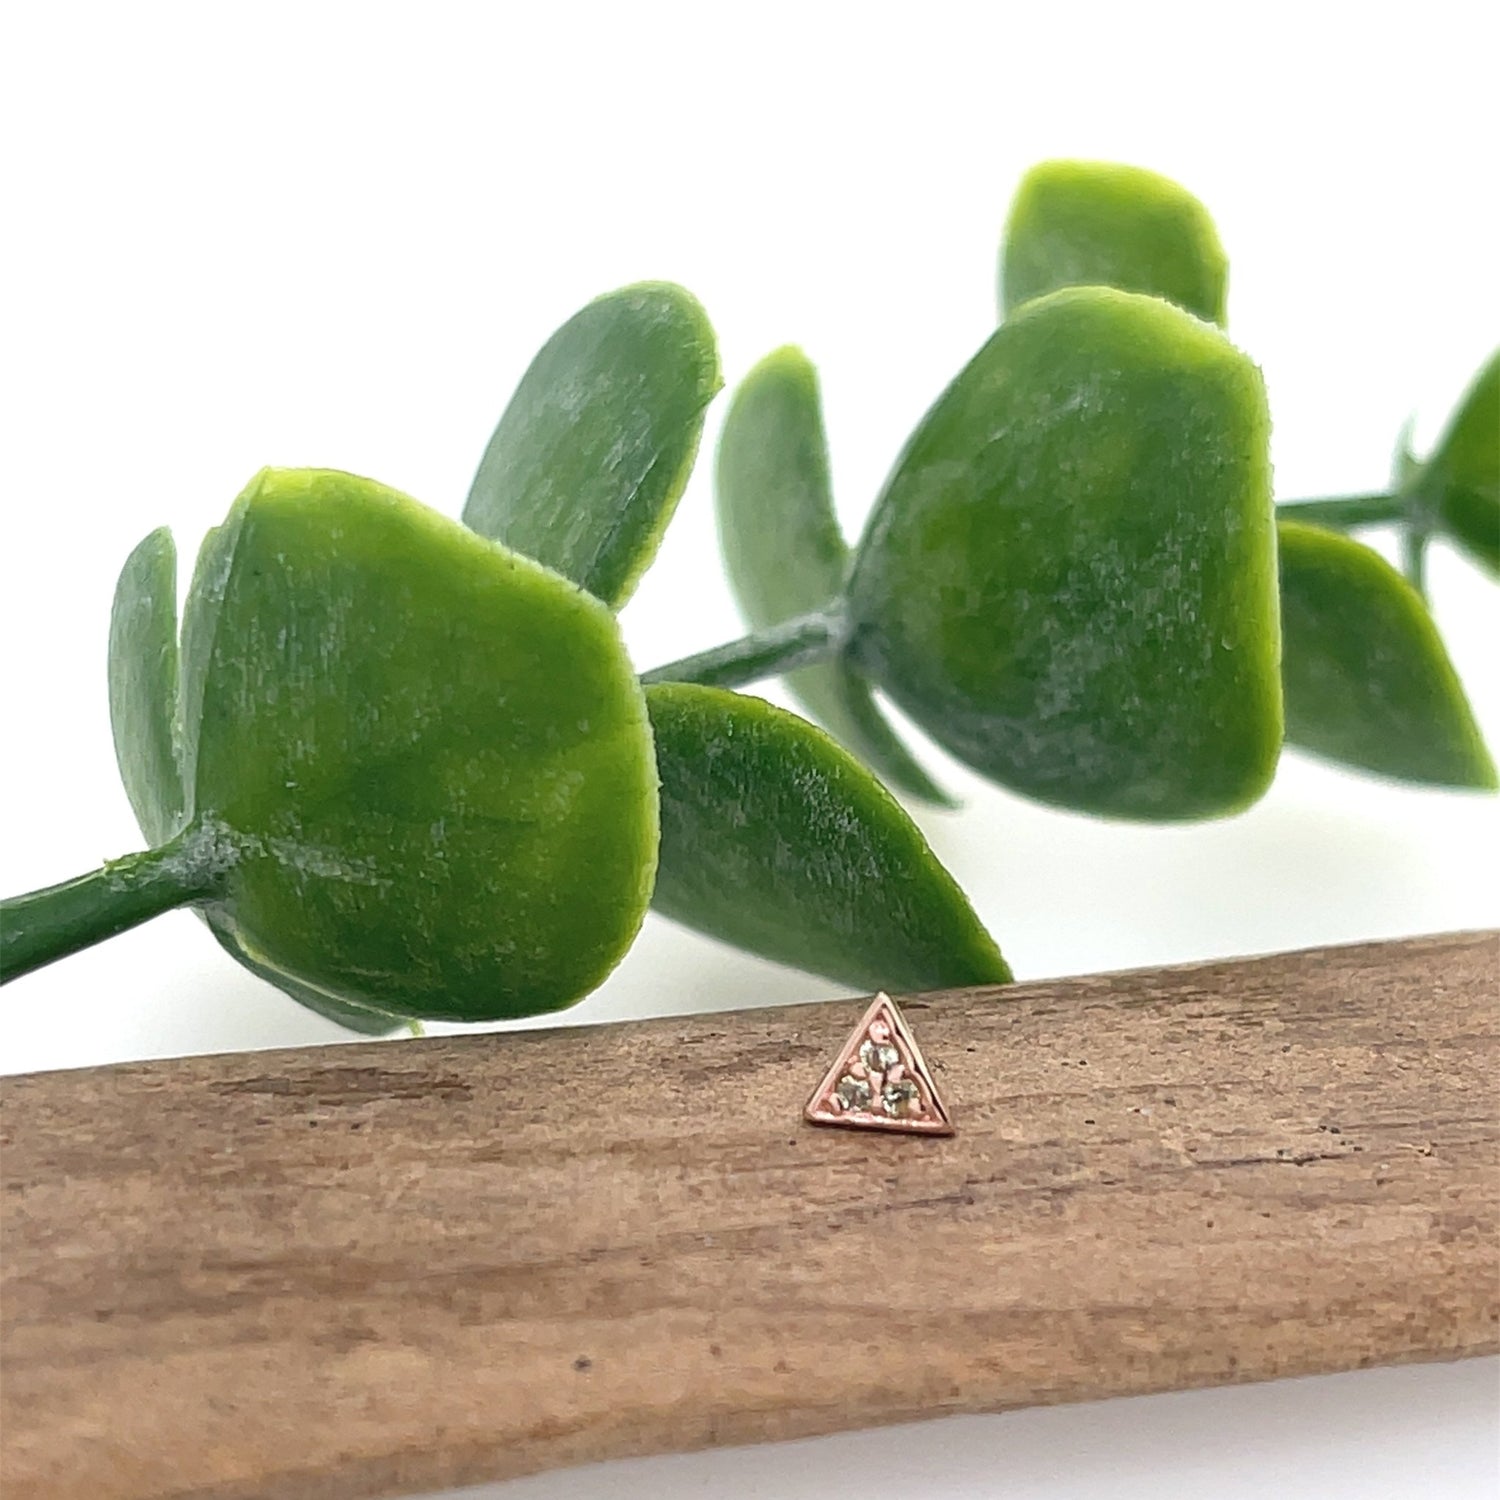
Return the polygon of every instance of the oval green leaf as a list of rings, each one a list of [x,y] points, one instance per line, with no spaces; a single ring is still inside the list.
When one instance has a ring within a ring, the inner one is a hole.
[[[858,663],[926,732],[982,774],[1039,800],[1100,814],[1159,820],[1209,817],[1240,810],[1263,792],[1274,772],[1282,734],[1268,415],[1259,370],[1213,328],[1159,299],[1102,288],[1079,288],[1033,301],[999,329],[933,407],[910,441],[873,513],[848,586]]]
[[[140,828],[152,846],[162,844],[182,829],[185,819],[184,795],[176,741],[178,669],[176,554],[170,531],[163,527],[146,536],[129,555],[118,580],[111,614],[108,660],[110,718],[117,761],[121,777]]]
[[[823,732],[797,716],[752,697],[698,685],[666,684],[647,688],[661,780],[661,845],[654,906],[667,917],[773,960],[861,988],[921,989],[1009,981],[1009,969],[956,883],[935,857],[916,826],[876,779]]]
[[[1100,285],[1162,297],[1221,327],[1226,316],[1227,260],[1212,219],[1201,202],[1177,183],[1146,170],[1112,163],[1058,160],[1040,163],[1025,175],[1014,199],[1003,239],[1000,279],[1002,316],[1007,316],[1032,298],[1069,286]]]
[[[1423,472],[1419,488],[1445,531],[1490,573],[1500,575],[1500,351],[1496,352],[1478,375],[1456,411]]]
[[[463,512],[464,524],[571,579],[616,609],[625,602],[654,556],[694,464],[707,406],[722,383],[714,335],[703,309],[685,289],[667,283],[643,283],[602,297],[580,311],[548,340],[523,377],[485,451]]]
[[[338,1020],[341,1006],[401,1016],[474,1021],[528,1015],[568,1005],[597,985],[627,948],[649,902],[657,829],[654,764],[644,700],[609,610],[566,580],[369,481],[325,471],[266,471],[254,481],[202,553],[184,637],[184,741],[196,819],[223,866],[219,897],[210,910],[215,934],[257,971]]]
[[[1417,591],[1376,552],[1340,533],[1287,520],[1279,525],[1287,741],[1324,757],[1392,778],[1447,786],[1494,788],[1497,773],[1453,666],[1429,612]]]
[[[715,485],[721,549],[730,583],[747,624],[761,630],[832,604],[842,592],[850,553],[835,515],[820,393],[815,368],[800,349],[787,346],[765,357],[740,384],[724,420],[717,453]],[[890,785],[916,798],[948,807],[956,805],[914,759],[881,712],[869,687],[841,661],[797,670],[786,676],[787,688],[818,722]]]

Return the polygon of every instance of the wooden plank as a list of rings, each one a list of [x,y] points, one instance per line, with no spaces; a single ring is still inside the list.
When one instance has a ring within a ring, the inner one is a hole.
[[[802,1103],[863,1007],[863,1000],[599,1027],[192,1059],[9,1079],[3,1089],[3,1490],[6,1498],[368,1497],[453,1485],[619,1455],[798,1436],[919,1417],[1480,1353],[1496,1349],[1500,1159],[1495,1072],[1500,939],[1492,932],[927,997],[905,1007],[959,1126],[952,1140],[815,1129],[799,1122]]]

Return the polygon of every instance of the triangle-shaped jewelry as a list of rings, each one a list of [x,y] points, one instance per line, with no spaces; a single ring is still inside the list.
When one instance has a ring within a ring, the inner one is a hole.
[[[906,1021],[889,995],[878,994],[805,1107],[805,1119],[815,1124],[952,1136],[954,1127]]]

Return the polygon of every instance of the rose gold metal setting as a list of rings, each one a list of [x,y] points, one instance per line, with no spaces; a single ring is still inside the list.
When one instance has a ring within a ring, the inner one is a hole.
[[[906,1021],[888,994],[878,994],[807,1104],[804,1117],[813,1124],[949,1136],[955,1133],[950,1117]]]

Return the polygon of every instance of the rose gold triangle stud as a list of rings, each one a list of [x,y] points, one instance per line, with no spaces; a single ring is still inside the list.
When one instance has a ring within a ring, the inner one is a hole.
[[[815,1124],[941,1135],[955,1134],[950,1116],[938,1094],[926,1064],[903,1016],[888,995],[878,994],[805,1107],[805,1119]]]

